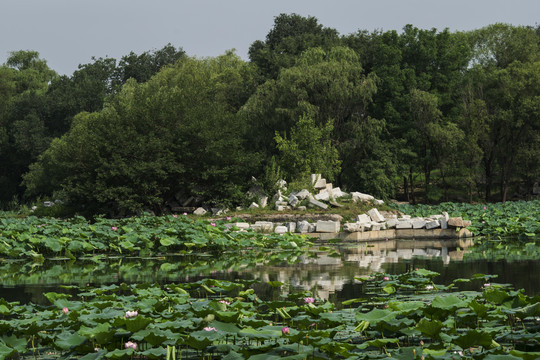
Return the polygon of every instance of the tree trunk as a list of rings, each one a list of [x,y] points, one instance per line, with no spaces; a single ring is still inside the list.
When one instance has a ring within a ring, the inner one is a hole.
[[[410,168],[409,175],[409,181],[411,189],[411,193],[412,203],[414,206],[416,203],[416,201],[414,189],[413,177],[412,168]]]
[[[410,199],[408,186],[407,177],[405,176],[403,176],[403,180],[404,194],[407,200],[407,202],[410,202]]]
[[[425,171],[425,200],[427,204],[428,197],[429,187],[430,180],[430,176],[431,170],[428,168],[426,168]]]

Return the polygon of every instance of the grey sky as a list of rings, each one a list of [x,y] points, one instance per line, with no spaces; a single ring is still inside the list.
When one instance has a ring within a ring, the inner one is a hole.
[[[331,1],[309,0],[274,0],[270,1],[250,0],[45,0],[2,0],[0,19],[0,63],[5,63],[10,51],[21,50],[37,50],[51,68],[62,74],[72,74],[78,65],[91,62],[91,57],[112,57],[118,59],[132,51],[138,54],[145,51],[158,49],[169,43],[176,47],[181,47],[191,56],[203,57],[223,54],[226,50],[235,48],[238,55],[246,59],[249,46],[255,40],[263,40],[273,24],[273,18],[281,13],[295,13],[305,16],[315,16],[323,26],[336,28],[342,36],[361,30],[400,30],[408,23],[420,28],[436,28],[441,30],[447,27],[453,31],[474,29],[498,22],[503,22],[515,25],[534,25],[539,22],[540,0],[445,0],[337,0]]]

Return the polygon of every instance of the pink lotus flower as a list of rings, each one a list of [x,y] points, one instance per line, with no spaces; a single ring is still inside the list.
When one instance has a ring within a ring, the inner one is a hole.
[[[432,290],[435,288],[431,285],[427,285],[426,288],[426,290]]]
[[[138,312],[136,311],[127,311],[125,317],[127,318],[136,317],[138,314]]]
[[[184,212],[183,215],[186,216],[188,215],[187,212]]]
[[[129,341],[125,343],[125,348],[127,349],[132,348],[134,350],[138,349],[137,348],[137,344],[138,343]]]
[[[217,331],[215,332],[219,331],[214,327],[206,327],[202,329],[205,331]]]
[[[62,313],[67,314],[69,313],[69,309],[66,307],[65,306],[62,310]]]
[[[220,300],[219,303],[222,303],[226,305],[230,305],[230,302],[225,300]]]
[[[114,231],[117,231],[118,229],[118,228],[114,226],[110,228]]]
[[[304,302],[308,304],[310,304],[315,302],[315,299],[312,297],[306,297],[305,299],[304,297]]]
[[[281,330],[283,335],[291,333],[290,332],[290,331],[289,327],[283,327]]]
[[[485,288],[489,287],[492,285],[490,283],[486,283],[482,286]]]
[[[488,208],[485,206],[482,208],[485,210]]]
[[[387,281],[391,279],[387,276],[386,276],[382,279],[385,281]]]
[[[212,222],[210,225],[214,227],[216,226],[216,223]]]
[[[178,216],[179,215],[176,214],[172,215],[174,218],[178,218]]]
[[[231,219],[231,217],[229,216],[225,219],[230,221]]]

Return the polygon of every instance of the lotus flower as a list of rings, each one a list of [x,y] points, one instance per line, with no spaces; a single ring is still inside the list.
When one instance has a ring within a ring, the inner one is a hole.
[[[66,307],[65,306],[62,310],[62,313],[67,314],[69,313],[69,309]]]
[[[290,331],[289,327],[283,327],[281,330],[283,335],[291,333],[290,332]]]
[[[205,331],[217,331],[215,332],[219,331],[214,327],[206,327],[202,329]]]
[[[117,227],[113,226],[110,228],[114,231],[117,231],[119,229]]]
[[[312,297],[306,297],[305,299],[304,297],[304,302],[308,304],[314,303],[315,299]]]
[[[127,311],[125,317],[127,318],[136,317],[138,314],[138,312],[136,311]]]
[[[127,349],[132,348],[134,350],[138,349],[137,348],[137,344],[138,343],[129,341],[125,343],[125,348]]]
[[[385,281],[387,281],[391,279],[387,276],[386,276],[382,279]]]

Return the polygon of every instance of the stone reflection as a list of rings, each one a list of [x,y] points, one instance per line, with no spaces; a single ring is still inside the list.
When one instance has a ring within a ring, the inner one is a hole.
[[[368,275],[377,272],[384,272],[383,265],[388,264],[393,264],[417,258],[439,260],[446,266],[452,261],[462,261],[467,248],[473,245],[473,241],[469,239],[461,239],[457,240],[395,240],[339,245],[336,251],[320,251],[321,247],[314,249],[318,257],[303,257],[299,263],[276,267],[267,267],[249,271],[258,279],[264,282],[269,281],[279,281],[290,284],[291,290],[304,290],[312,292],[321,299],[328,299],[331,295],[342,291],[346,285],[358,283],[354,278],[355,276]],[[288,289],[283,290],[286,294]]]

